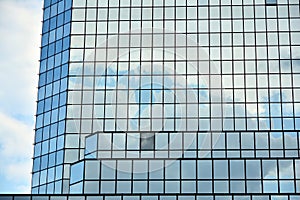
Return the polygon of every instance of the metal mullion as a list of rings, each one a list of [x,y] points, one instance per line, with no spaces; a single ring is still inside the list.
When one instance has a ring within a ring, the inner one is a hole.
[[[128,36],[129,42],[128,50],[129,48],[128,55],[128,61],[123,62],[128,64],[127,85],[128,89],[127,102],[127,117],[126,130],[129,130],[130,124],[130,117],[129,113],[130,109],[130,96],[129,94],[131,89],[130,88],[130,79],[131,75],[130,71],[131,65],[130,66],[131,47],[131,40],[132,32],[129,32]],[[129,21],[128,19],[129,26],[129,30],[131,30],[131,8],[129,8]],[[126,134],[126,142],[127,140],[128,134]],[[128,0],[130,1],[130,6],[132,0]],[[127,147],[127,142],[126,144],[126,149]],[[127,157],[127,152],[125,156]]]
[[[289,24],[288,22],[289,38],[289,51],[290,49],[289,55],[290,60],[292,56],[292,50],[291,50],[292,45],[291,36],[291,31],[290,16],[288,16]],[[294,192],[297,192],[297,188],[296,173],[296,161],[297,160],[293,159],[294,181]],[[294,74],[293,65],[292,61],[291,63],[292,67],[291,72],[291,81],[292,87],[293,89],[291,90],[292,94],[292,100],[294,101],[294,80],[292,75]],[[294,129],[296,129],[295,109],[294,103],[293,104],[293,117]],[[297,147],[299,150],[299,136],[300,138],[299,132],[296,132],[297,142]],[[289,1],[287,6],[288,8],[288,12],[290,15],[290,2]],[[297,149],[298,157],[300,156],[300,151],[298,150]],[[277,26],[279,26],[279,23],[277,23]],[[278,18],[277,16],[277,20],[278,22]],[[284,148],[286,147],[284,146],[283,146]],[[278,16],[278,11],[277,13]],[[278,10],[278,6],[277,9]],[[279,28],[278,29],[279,31]],[[280,54],[280,51],[279,52]],[[284,136],[283,137],[284,139]]]
[[[150,130],[153,131],[153,123],[152,125],[153,119],[153,103],[155,103],[155,101],[153,102],[153,83],[153,69],[154,61],[153,63],[154,58],[153,54],[154,54],[152,50],[151,56],[150,66],[151,68],[151,77],[150,96],[151,100],[150,98],[150,117],[149,122]],[[154,30],[153,32],[154,26],[154,22],[153,24],[154,16],[154,0],[151,0],[151,4],[152,4],[150,8],[151,8],[152,15],[152,19],[151,23],[152,25],[151,32],[152,42],[152,49],[154,48]],[[156,149],[155,144],[155,137],[154,138],[154,150]],[[148,183],[148,191],[150,191],[150,187]],[[153,156],[156,157],[155,151]],[[148,167],[150,167],[150,162],[149,165]],[[154,135],[155,136],[155,133]]]
[[[260,118],[259,109],[260,101],[258,100],[259,92],[258,84],[257,67],[257,46],[256,23],[256,7],[255,2],[253,6],[254,18],[254,42],[255,60],[255,75],[256,81],[255,85],[257,101],[256,110],[257,108],[257,128],[259,132],[261,128],[260,122]],[[256,134],[254,134],[255,150],[256,148],[256,143],[255,138],[256,140]],[[256,158],[256,155],[255,156]]]
[[[184,58],[185,62],[184,60],[186,70],[185,79],[186,77],[185,83],[186,87],[185,94],[185,111],[186,109],[185,116],[186,120],[185,121],[185,130],[188,130],[188,120],[189,122],[188,115],[187,111],[188,109],[188,89],[190,90],[190,88],[188,88],[188,81],[187,82],[188,76],[188,59],[187,61],[188,53],[187,49],[188,47],[188,39],[187,41],[188,35],[188,23],[187,25],[188,20],[188,16],[187,11],[188,13],[187,5],[185,8],[186,13],[185,14],[186,25],[185,30],[185,46],[185,51],[186,57]],[[184,144],[182,144],[182,153],[184,153]],[[182,135],[182,143],[183,141],[184,135]],[[182,183],[179,184],[182,186]]]
[[[231,19],[230,17],[231,23],[231,42],[230,46],[231,50],[231,61],[230,59],[231,65],[231,73],[232,85],[233,83],[231,90],[232,88],[233,98],[232,104],[233,106],[233,117],[232,115],[233,121],[233,126],[235,132],[236,130],[236,124],[235,107],[236,103],[235,98],[236,95],[235,94],[234,75],[233,69],[234,65],[233,60],[233,41],[234,37],[233,36],[233,32],[234,28],[233,27],[233,23],[232,23],[234,18],[233,13],[233,5],[232,7],[233,0],[231,0],[231,7],[230,5],[231,13]],[[241,157],[241,148],[240,150],[239,157]],[[239,139],[240,141],[240,137],[239,135]]]
[[[223,107],[224,109],[223,92],[223,68],[222,70],[223,61],[222,46],[223,48],[222,41],[222,19],[222,13],[221,6],[222,8],[221,1],[219,1],[219,16],[220,14],[219,24],[220,32],[219,31],[220,38],[219,40],[220,44],[220,50],[219,48],[220,54],[220,73],[221,81],[220,79],[221,84],[220,88],[221,102],[221,128],[223,132],[224,130],[224,114]],[[225,135],[225,149],[227,149],[227,133],[225,132],[224,131]],[[227,158],[227,151],[224,151],[225,158]],[[229,192],[230,190],[230,180],[229,182]]]
[[[281,120],[281,130],[284,130],[284,119],[285,117],[283,115],[283,109],[282,92],[282,81],[281,77],[282,73],[281,71],[281,67],[279,66],[279,81],[280,101]],[[276,32],[278,36],[277,37],[278,46],[277,47],[278,59],[278,63],[280,66],[280,52],[279,45],[280,47],[279,34],[279,28],[278,11],[278,7],[276,3],[276,16],[277,30]],[[285,153],[284,138],[284,134],[282,134],[283,140],[283,154],[285,158]],[[268,60],[269,62],[269,57]],[[282,133],[284,133],[283,131]],[[270,69],[269,70],[270,72]]]
[[[162,77],[162,107],[161,124],[162,130],[160,131],[164,131],[165,128],[164,125],[165,120],[164,115],[164,103],[165,105],[164,97],[165,85],[164,87],[165,71],[164,67],[165,61],[165,50],[166,52],[165,45],[165,38],[166,34],[165,27],[165,10],[166,6],[165,5],[165,1],[164,1],[162,9],[163,12],[162,15],[163,35],[163,51],[162,66],[163,64]],[[168,158],[170,154],[170,152],[169,151],[168,154]],[[175,31],[176,29],[176,22],[175,24]],[[170,142],[170,136],[168,136],[169,140]],[[169,150],[169,146],[168,144],[168,148]]]
[[[105,44],[106,48],[105,63],[104,61],[105,66],[104,79],[105,80],[104,87],[104,112],[103,129],[105,132],[106,128],[106,108],[105,104],[106,106],[106,102],[107,86],[106,88],[107,84],[107,65],[108,53],[107,49],[108,43],[108,36],[109,20],[109,6],[108,4],[107,11],[107,16],[106,29],[107,31]]]
[[[117,0],[118,2],[118,33],[116,37],[118,37],[117,42],[118,40],[117,49],[117,56],[116,61],[115,59],[117,69],[116,70],[116,86],[115,91],[116,89],[115,101],[116,99],[115,108],[115,130],[118,131],[118,106],[116,105],[120,105],[118,103],[118,95],[119,87],[118,89],[119,71],[119,54],[120,38],[120,0]],[[126,139],[126,134],[125,136],[125,141]]]
[[[138,20],[136,21],[140,21],[140,54],[139,61],[138,61],[140,66],[139,73],[138,77],[139,77],[139,108],[138,125],[138,129],[140,132],[141,128],[141,117],[142,111],[141,107],[142,93],[142,77],[143,79],[142,70],[142,55],[144,50],[143,45],[143,30],[142,21],[143,23],[142,16],[142,10],[141,5],[138,7],[133,7],[136,8],[140,8],[141,10],[140,15],[140,19],[142,20]],[[141,156],[142,147],[140,146],[140,158]],[[141,145],[141,134],[140,136],[140,145]],[[142,0],[140,3],[142,4]]]
[[[247,89],[245,81],[246,81],[245,70],[245,38],[245,25],[244,10],[245,6],[243,2],[242,2],[240,6],[242,7],[242,21],[243,19],[242,27],[243,43],[243,51],[242,49],[243,56],[244,58],[240,61],[242,61],[244,65],[243,67],[243,71],[244,71],[242,75],[243,75],[244,80],[243,81],[243,87],[245,87],[241,89],[243,89],[244,97],[244,102],[242,103],[244,106],[244,113],[245,111],[244,119],[245,127],[244,131],[249,129],[248,128],[247,121],[248,121],[247,108],[247,102],[246,97],[247,93]],[[234,66],[235,68],[235,63]],[[234,54],[234,51],[233,52]]]
[[[93,77],[94,78],[93,85],[93,91],[92,89],[93,95],[92,99],[93,104],[92,115],[92,119],[91,128],[93,132],[94,130],[94,114],[95,106],[94,108],[95,102],[95,90],[96,82],[95,84],[96,72],[96,57],[97,41],[97,30],[98,22],[97,24],[98,20],[97,18],[98,14],[98,9],[96,9],[96,25],[95,30],[96,32],[94,36],[95,36],[94,47],[95,47],[94,50],[95,51],[93,63],[94,67],[92,68],[94,68],[94,72]],[[98,0],[96,0],[97,6],[98,4]],[[98,154],[98,152],[96,152],[96,157]],[[98,144],[98,140],[97,143]],[[98,147],[98,145],[96,146]]]
[[[208,64],[208,74],[209,76],[208,81],[209,99],[209,103],[208,101],[209,107],[209,124],[210,128],[208,129],[212,130],[212,107],[211,109],[212,101],[212,97],[211,78],[211,67],[213,66],[211,62],[212,62],[210,54],[211,52],[211,47],[210,38],[211,32],[210,15],[210,8],[209,1],[207,5],[208,19],[208,47],[209,51]],[[211,156],[213,157],[213,149],[211,152]],[[212,146],[212,139],[211,141],[211,148]],[[214,187],[213,185],[213,189],[214,191]]]
[[[200,106],[199,101],[200,103],[200,88],[199,84],[200,80],[200,69],[199,49],[200,45],[199,30],[199,22],[198,24],[199,19],[199,15],[198,2],[196,6],[196,12],[197,16],[196,21],[197,19],[197,32],[196,30],[197,38],[197,64],[196,62],[197,68],[197,102],[198,100],[197,107],[197,121],[198,125],[197,130],[201,129],[200,128],[200,116],[199,112]],[[195,166],[196,170],[195,174],[196,176],[195,180],[196,188],[196,193],[200,192],[198,190],[199,185],[198,182],[198,163],[196,159],[195,161]],[[195,144],[196,142],[195,158],[199,158],[199,156],[198,151],[199,153],[198,139],[199,133],[197,132],[195,132],[195,139],[196,137]],[[175,70],[176,72],[176,69]],[[176,82],[175,83],[176,85]]]

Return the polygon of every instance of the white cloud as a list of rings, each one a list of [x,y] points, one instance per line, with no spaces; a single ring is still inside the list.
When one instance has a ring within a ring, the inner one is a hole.
[[[32,163],[33,138],[34,118],[36,103],[35,104],[37,89],[39,52],[42,14],[42,0],[1,0],[0,3],[0,94],[0,155],[1,159],[0,166],[0,193],[30,193],[30,175]]]
[[[25,116],[32,116],[35,111],[35,105],[38,67],[41,24],[41,15],[42,9],[41,0],[29,0],[25,1],[9,0],[1,0],[0,3],[0,54],[0,85],[2,86],[0,90],[0,110],[11,115],[22,117]]]
[[[13,118],[11,118],[4,114],[0,112],[0,155],[1,159],[0,166],[0,176],[11,183],[10,185],[16,187],[16,192],[19,192],[17,187],[27,187],[27,191],[30,192],[30,179],[31,165],[32,150],[33,132],[32,127],[24,123]],[[0,192],[6,192],[1,190],[0,190]]]

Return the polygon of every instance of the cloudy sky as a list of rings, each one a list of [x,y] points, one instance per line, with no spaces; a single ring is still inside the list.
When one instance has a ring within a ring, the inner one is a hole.
[[[30,193],[30,186],[33,143],[34,127],[34,116],[36,109],[37,82],[38,78],[39,54],[42,13],[42,0],[0,0],[0,193]]]

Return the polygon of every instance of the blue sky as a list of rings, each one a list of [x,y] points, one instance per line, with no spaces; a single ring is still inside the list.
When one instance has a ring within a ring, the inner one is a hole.
[[[36,109],[36,100],[38,75],[40,38],[42,14],[42,0],[0,0],[0,194],[7,193],[30,193],[30,185],[32,160],[34,125],[34,116]]]

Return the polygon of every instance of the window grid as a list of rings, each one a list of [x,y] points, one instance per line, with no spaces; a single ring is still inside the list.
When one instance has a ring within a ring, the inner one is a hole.
[[[276,161],[279,170],[280,161],[292,160],[295,167],[299,155],[300,99],[299,67],[300,37],[299,1],[273,1],[253,0],[237,1],[178,1],[137,1],[115,0],[109,1],[87,0],[45,0],[41,50],[40,80],[38,90],[38,101],[32,188],[32,193],[61,193],[69,184],[69,165],[82,159],[92,157],[105,151],[97,149],[85,155],[85,137],[98,131],[137,131],[164,131],[169,141],[173,137],[174,131],[183,132],[182,136],[192,132],[198,137],[204,131],[217,131],[224,134],[221,147],[206,150],[210,159],[213,158],[212,168],[216,166],[213,162],[227,159],[229,167],[231,162],[242,160],[245,166],[248,161],[259,160],[261,170],[263,174],[263,161]],[[261,186],[261,192],[268,193],[270,188],[278,193],[289,193],[286,187],[293,187],[293,192],[298,192],[300,180],[282,179],[278,169],[276,182],[261,177],[258,181]],[[210,190],[215,192],[225,184],[228,193],[236,193],[231,188],[241,185],[245,190],[256,183],[256,178],[243,183],[215,178]],[[165,151],[168,159],[180,152],[183,159],[197,160],[200,139],[196,139],[196,146],[190,150],[183,153],[182,149],[173,149],[169,145]],[[179,187],[178,191],[184,193],[189,184],[198,191],[206,182],[191,181],[187,179],[180,182],[170,182],[164,178],[163,191],[167,191],[170,186]],[[114,159],[125,154],[129,138],[125,137],[125,149],[114,149],[113,144],[108,151]],[[260,133],[265,133],[268,143],[261,149],[256,146]],[[237,134],[239,145],[233,149],[227,147],[232,144],[230,138],[232,133]],[[164,31],[155,30],[129,33],[131,29],[153,27]],[[296,134],[293,148],[289,145],[289,140],[285,136]],[[138,185],[130,178],[130,193],[134,193]],[[72,187],[93,188],[94,183],[88,182]],[[252,134],[251,139],[252,146],[243,143],[246,134]],[[106,186],[112,184],[116,194],[119,187],[117,183],[105,182]],[[160,113],[151,112],[155,106],[161,107]],[[146,191],[150,192],[154,183],[146,185]],[[138,114],[133,116],[129,111],[138,109]],[[145,155],[147,151],[137,150],[138,155]],[[149,168],[151,159],[141,156],[141,160],[147,159]],[[123,134],[114,132],[112,139]],[[125,86],[121,87],[116,84],[123,81]],[[273,143],[272,137],[278,139],[279,143]],[[205,56],[201,55],[202,50],[210,54]],[[164,86],[154,85],[157,80]],[[143,70],[150,66],[151,72]],[[228,167],[228,176],[233,175]],[[175,199],[186,199],[177,195]],[[228,198],[239,198],[229,194]],[[176,95],[185,97],[177,100]],[[212,178],[217,174],[212,170]],[[137,101],[128,94],[133,94]],[[295,169],[294,178],[298,176]],[[175,56],[180,53],[181,59]],[[169,66],[172,70],[163,69]],[[150,179],[148,174],[144,180]]]

